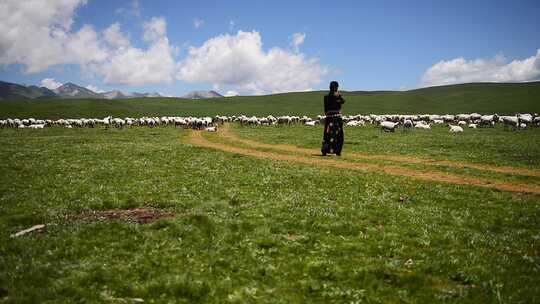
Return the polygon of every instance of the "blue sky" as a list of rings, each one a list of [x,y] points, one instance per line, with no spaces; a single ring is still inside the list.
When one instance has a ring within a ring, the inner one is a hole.
[[[337,79],[344,90],[410,89],[423,86],[475,81],[530,81],[540,79],[540,1],[332,1],[133,1],[73,0],[73,6],[55,5],[56,0],[44,1],[35,10],[51,12],[48,20],[43,20],[42,14],[20,4],[19,0],[5,0],[4,14],[25,16],[0,22],[8,28],[25,28],[49,26],[49,31],[26,41],[0,33],[0,80],[36,84],[47,78],[61,84],[69,81],[106,90],[118,88],[124,91],[156,91],[176,96],[198,89],[217,89],[220,93],[262,94],[284,91],[326,89],[329,80]],[[105,40],[104,32],[116,23],[122,36],[129,39],[128,47]],[[48,64],[38,54],[44,45],[54,45],[58,40],[58,48],[43,50],[52,61]],[[73,42],[84,26],[89,27],[84,45]],[[143,68],[157,77],[132,76]],[[60,27],[65,38],[56,38],[51,31]],[[156,38],[143,38],[152,28],[156,29]],[[294,33],[303,38],[294,46],[293,37]],[[196,50],[196,54],[189,54],[190,46]],[[68,27],[66,19],[74,21]],[[126,68],[123,74],[115,71]],[[159,31],[163,24],[166,32]],[[154,46],[158,51],[148,51]]]

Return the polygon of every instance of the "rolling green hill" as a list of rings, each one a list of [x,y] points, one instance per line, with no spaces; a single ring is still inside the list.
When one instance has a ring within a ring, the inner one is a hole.
[[[37,118],[88,117],[103,117],[109,115],[121,117],[128,116],[178,116],[193,115],[197,116],[218,114],[225,115],[241,114],[252,115],[282,115],[286,114],[307,115],[319,115],[322,111],[322,100],[325,92],[315,92],[290,93],[260,96],[248,96],[199,100],[168,98],[148,98],[120,100],[73,99],[7,100],[0,101],[0,118],[31,117]],[[347,102],[344,107],[344,114],[393,113],[466,113],[470,112],[508,114],[520,112],[540,112],[540,82],[501,84],[487,83],[475,83],[425,88],[408,91],[359,91],[343,93]]]

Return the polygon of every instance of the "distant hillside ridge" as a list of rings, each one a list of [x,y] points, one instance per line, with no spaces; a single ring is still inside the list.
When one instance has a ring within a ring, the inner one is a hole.
[[[30,86],[19,84],[0,81],[0,100],[5,99],[11,100],[22,99],[49,98],[83,99],[91,98],[94,99],[119,99],[153,97],[163,97],[158,92],[144,93],[139,93],[135,92],[129,93],[124,93],[118,90],[101,93],[95,92],[89,89],[70,82],[63,84],[59,87],[53,90],[44,87]]]
[[[26,86],[18,84],[0,81],[0,99],[23,99],[44,98],[57,97],[56,93],[44,87],[30,86]]]
[[[116,117],[165,116],[190,116],[239,115],[239,114],[263,116],[270,115],[303,115],[314,116],[323,114],[323,97],[327,91],[311,91],[258,96],[246,96],[228,97],[225,102],[216,102],[216,99],[200,99],[195,102],[191,99],[157,97],[159,98],[138,98],[111,100],[99,99],[72,99],[50,98],[45,102],[35,99],[4,100],[0,102],[0,118],[24,118],[28,117],[41,118],[104,117],[111,115]],[[361,114],[454,114],[475,112],[485,114],[513,115],[517,113],[540,113],[540,82],[530,82],[526,83],[474,83],[424,88],[407,91],[342,91],[346,102],[343,107],[344,115]]]
[[[68,98],[102,98],[102,95],[86,88],[82,87],[70,82],[68,82],[53,90],[58,96]]]
[[[224,96],[212,90],[210,91],[193,91],[183,96],[182,97],[182,98],[189,99],[200,99],[215,98],[219,98],[224,97]]]

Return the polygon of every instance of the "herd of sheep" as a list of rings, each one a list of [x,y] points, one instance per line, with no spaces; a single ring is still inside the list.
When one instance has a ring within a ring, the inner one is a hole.
[[[169,117],[115,118],[109,116],[102,119],[92,118],[46,120],[30,118],[26,119],[9,119],[0,120],[0,128],[39,129],[55,126],[69,128],[75,128],[112,127],[119,128],[137,126],[155,127],[162,126],[172,126],[211,131],[217,131],[217,126],[226,122],[236,122],[246,126],[269,125],[288,125],[299,124],[314,126],[324,122],[325,117],[320,115],[315,118],[304,116],[281,116],[275,117],[271,115],[265,117],[247,116],[243,115],[225,116],[218,115],[214,117]],[[516,129],[523,129],[540,126],[540,116],[536,114],[519,114],[511,116],[473,114],[443,115],[426,114],[422,115],[378,115],[374,114],[366,115],[353,115],[343,116],[344,126],[355,127],[370,125],[379,126],[383,131],[393,132],[399,127],[406,129],[430,129],[432,125],[448,125],[451,133],[458,133],[463,132],[463,128],[492,127],[499,123],[509,128]]]

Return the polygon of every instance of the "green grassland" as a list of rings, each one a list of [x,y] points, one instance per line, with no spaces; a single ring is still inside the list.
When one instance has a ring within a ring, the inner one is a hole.
[[[9,100],[0,101],[0,118],[54,118],[103,117],[110,115],[117,117],[162,116],[171,116],[236,115],[240,114],[253,115],[317,115],[322,113],[322,97],[326,92],[307,92],[303,93],[291,93],[262,96],[250,96],[197,100],[191,100],[171,98],[150,98],[121,100],[69,99]],[[427,88],[402,92],[397,91],[353,92],[343,92],[347,102],[344,110],[344,114],[393,113],[405,114],[424,113],[469,113],[473,112],[484,113],[513,114],[520,112],[540,113],[540,82],[508,84],[478,83]]]
[[[393,177],[378,173],[318,168],[306,165],[257,159],[194,146],[187,141],[190,131],[172,127],[153,128],[91,129],[0,130],[0,303],[51,303],[96,302],[133,303],[137,297],[148,303],[534,303],[540,302],[540,200],[538,195],[519,194],[470,186],[420,181],[404,177]],[[443,127],[432,130],[385,134],[371,127],[346,129],[345,157],[349,152],[397,154],[540,169],[540,129],[513,132],[495,129],[467,130],[458,136],[451,136]],[[161,107],[186,101],[161,100],[154,105],[149,101],[103,101],[103,107],[95,107],[97,101],[81,101],[81,107],[61,107],[76,101],[36,101],[15,116],[57,117],[62,116],[172,114],[174,107]],[[240,136],[271,143],[283,143],[318,149],[321,127],[289,127],[232,128]],[[83,222],[70,220],[65,216],[93,210],[125,209],[148,206],[175,213],[176,217],[145,225],[114,221]],[[248,97],[217,101],[188,101],[203,104],[188,111],[213,115],[226,107],[204,112],[217,103],[242,103]],[[10,239],[12,233],[39,223],[49,224],[46,233]],[[2,110],[9,109],[9,117],[18,112],[11,103],[1,102]],[[245,113],[262,114],[265,107],[256,104]],[[358,93],[349,105],[371,98]],[[439,105],[420,112],[447,112]],[[276,105],[276,113],[289,113],[293,108],[281,109]],[[216,134],[204,134],[210,140],[219,140]],[[318,101],[306,113],[316,113]],[[529,177],[530,183],[538,183],[538,178]],[[57,106],[39,108],[47,102]],[[512,178],[501,175],[495,178],[504,180]],[[320,93],[298,94],[315,97]],[[461,174],[477,174],[462,169]],[[359,107],[352,112],[372,109]],[[253,100],[271,100],[272,96]],[[404,107],[391,112],[406,111]]]
[[[345,158],[349,152],[371,155],[395,155],[416,157],[420,159],[441,160],[448,160],[460,163],[469,163],[529,169],[540,169],[540,129],[523,130],[519,132],[509,131],[500,126],[495,128],[465,129],[466,134],[450,134],[446,125],[440,126],[435,125],[429,130],[406,130],[400,129],[395,133],[384,133],[378,127],[372,126],[357,128],[345,128]],[[238,135],[250,139],[270,144],[279,144],[292,145],[303,148],[309,148],[316,152],[320,150],[322,134],[322,126],[314,127],[298,125],[289,127],[245,127],[237,126],[233,129]],[[521,182],[540,185],[540,178],[477,170],[470,168],[452,168],[445,166],[434,166],[428,161],[423,164],[398,163],[390,161],[360,159],[359,162],[366,162],[387,165],[399,165],[422,170],[434,168],[443,172],[463,174],[506,182]]]
[[[431,182],[370,172],[315,167],[294,163],[257,159],[196,146],[187,141],[192,131],[173,127],[109,129],[64,129],[55,127],[41,130],[0,129],[0,303],[136,303],[138,298],[150,303],[540,303],[540,196],[533,194],[514,193],[473,186]],[[449,134],[446,126],[388,134],[370,126],[346,129],[344,159],[352,152],[385,155],[398,155],[540,170],[540,128],[509,132],[501,127],[470,130],[458,135]],[[79,117],[244,114],[249,115],[320,114],[323,92],[313,92],[201,100],[164,99],[96,100],[0,100],[0,117],[71,118]],[[421,89],[404,92],[346,92],[345,114],[368,113],[454,113],[469,112],[511,114],[518,112],[540,112],[540,82],[520,84],[471,84]],[[319,149],[322,127],[234,127],[230,130],[239,136],[263,142]],[[73,216],[86,212],[150,206],[176,216],[145,225],[116,220],[75,220]],[[540,185],[540,178],[417,163],[400,165],[419,170],[431,170],[504,182]],[[11,239],[10,234],[42,222],[48,226],[45,232]],[[229,144],[217,134],[208,134],[204,138]],[[385,165],[393,163],[381,160],[351,160]]]
[[[516,131],[506,129],[502,126],[491,128],[465,129],[463,134],[456,134],[450,133],[446,125],[433,125],[430,130],[415,129],[407,130],[399,127],[395,133],[382,132],[380,128],[376,126],[367,125],[363,127],[345,127],[345,152],[356,152],[368,154],[397,155],[403,155],[441,160],[446,160],[493,165],[540,169],[540,130],[536,128]],[[320,149],[323,130],[321,126],[313,127],[300,125],[292,126],[281,126],[243,127],[236,125],[234,131],[244,137],[271,144],[285,144],[314,149]]]

